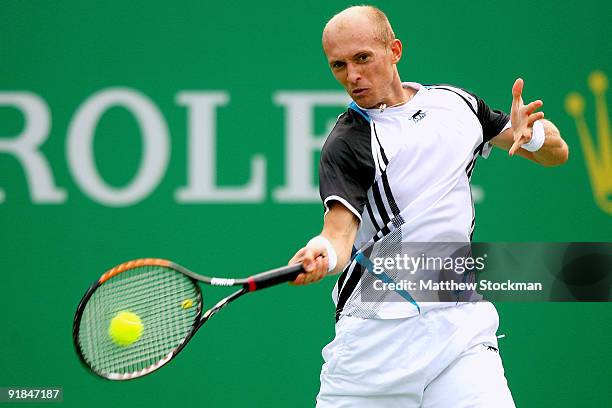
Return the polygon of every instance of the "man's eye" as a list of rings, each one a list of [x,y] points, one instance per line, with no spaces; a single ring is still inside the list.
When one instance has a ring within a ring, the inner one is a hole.
[[[359,55],[357,58],[359,62],[364,62],[368,60],[369,58],[369,56],[365,54],[361,54],[363,55]]]
[[[341,62],[335,62],[332,64],[332,68],[335,69],[339,69],[343,67],[345,65]]]

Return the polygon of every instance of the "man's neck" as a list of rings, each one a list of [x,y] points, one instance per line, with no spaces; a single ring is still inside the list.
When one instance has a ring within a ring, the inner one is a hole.
[[[383,109],[400,106],[410,101],[417,91],[410,87],[404,88],[400,82],[400,87],[398,91],[394,93],[392,97],[388,98],[387,101],[383,102],[376,107]]]

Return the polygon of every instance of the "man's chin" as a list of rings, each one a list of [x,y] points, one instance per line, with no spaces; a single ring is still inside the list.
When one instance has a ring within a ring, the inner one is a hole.
[[[376,108],[379,104],[372,100],[372,98],[353,96],[352,98],[353,100],[359,107],[367,109],[372,109]]]

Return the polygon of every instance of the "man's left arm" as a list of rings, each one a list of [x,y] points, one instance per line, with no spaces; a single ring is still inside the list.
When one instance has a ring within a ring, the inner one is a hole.
[[[561,137],[558,129],[552,122],[543,119],[545,113],[537,111],[543,104],[541,100],[537,100],[526,105],[523,103],[522,92],[524,84],[522,79],[517,79],[512,89],[513,96],[510,119],[511,127],[491,139],[491,144],[508,151],[511,156],[515,154],[545,166],[553,166],[562,164],[567,161],[569,152],[567,145]],[[534,127],[537,135],[534,140]],[[535,148],[538,149],[534,151],[526,150]]]

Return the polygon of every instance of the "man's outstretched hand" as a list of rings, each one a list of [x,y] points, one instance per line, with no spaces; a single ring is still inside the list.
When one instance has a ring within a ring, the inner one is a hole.
[[[543,112],[536,112],[543,104],[542,100],[537,100],[525,105],[522,98],[522,93],[524,85],[523,79],[518,78],[515,82],[512,88],[512,93],[513,97],[510,116],[512,127],[514,142],[508,152],[511,157],[523,145],[529,142],[532,137],[532,127],[534,122],[545,117]]]

